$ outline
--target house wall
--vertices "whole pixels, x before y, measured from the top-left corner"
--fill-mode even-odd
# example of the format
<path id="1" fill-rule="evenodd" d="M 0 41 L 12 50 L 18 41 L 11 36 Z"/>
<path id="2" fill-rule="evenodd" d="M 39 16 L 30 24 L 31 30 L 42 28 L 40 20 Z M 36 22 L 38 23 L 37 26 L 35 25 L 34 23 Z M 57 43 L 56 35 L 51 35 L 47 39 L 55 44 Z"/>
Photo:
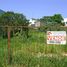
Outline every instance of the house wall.
<path id="1" fill-rule="evenodd" d="M 64 21 L 63 21 L 66 27 L 67 25 L 67 18 L 64 18 Z"/>
<path id="2" fill-rule="evenodd" d="M 40 27 L 40 22 L 36 22 L 35 25 L 35 27 Z"/>
<path id="3" fill-rule="evenodd" d="M 31 19 L 30 18 L 29 24 L 30 22 L 29 26 L 36 27 L 40 27 L 40 21 L 35 20 Z"/>

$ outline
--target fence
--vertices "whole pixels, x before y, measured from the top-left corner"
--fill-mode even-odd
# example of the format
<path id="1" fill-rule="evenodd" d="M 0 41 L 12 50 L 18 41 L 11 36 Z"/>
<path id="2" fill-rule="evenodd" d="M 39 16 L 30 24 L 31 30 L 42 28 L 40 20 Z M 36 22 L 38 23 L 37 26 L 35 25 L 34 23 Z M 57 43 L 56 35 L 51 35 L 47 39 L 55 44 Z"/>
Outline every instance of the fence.
<path id="1" fill-rule="evenodd" d="M 46 40 L 46 32 L 42 31 L 41 30 L 41 29 L 34 28 L 28 27 L 24 27 L 18 26 L 20 27 L 1 27 L 0 30 L 0 67 L 65 67 L 65 66 L 67 62 L 66 58 L 67 59 L 66 55 L 65 57 L 64 54 L 65 53 L 67 52 L 67 45 L 47 45 Z"/>

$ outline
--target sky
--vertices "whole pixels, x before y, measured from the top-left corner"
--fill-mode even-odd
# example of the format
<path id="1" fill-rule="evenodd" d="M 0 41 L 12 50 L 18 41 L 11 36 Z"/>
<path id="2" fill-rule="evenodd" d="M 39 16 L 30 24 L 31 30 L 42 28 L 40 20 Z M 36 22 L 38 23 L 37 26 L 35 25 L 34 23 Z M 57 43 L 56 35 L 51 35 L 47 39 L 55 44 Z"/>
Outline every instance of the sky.
<path id="1" fill-rule="evenodd" d="M 67 0 L 0 0 L 0 9 L 4 10 L 5 11 L 13 11 L 18 13 L 22 13 L 28 18 L 40 18 L 44 16 L 51 16 L 55 14 L 60 14 L 65 18 L 67 18 Z"/>

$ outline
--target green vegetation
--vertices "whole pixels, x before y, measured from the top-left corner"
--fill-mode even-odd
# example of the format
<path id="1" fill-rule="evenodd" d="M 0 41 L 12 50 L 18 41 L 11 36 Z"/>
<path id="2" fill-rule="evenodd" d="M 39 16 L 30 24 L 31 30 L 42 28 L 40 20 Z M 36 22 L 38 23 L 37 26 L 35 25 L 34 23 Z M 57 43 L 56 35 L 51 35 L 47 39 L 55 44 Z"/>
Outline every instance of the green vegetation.
<path id="1" fill-rule="evenodd" d="M 55 14 L 52 16 L 45 16 L 41 18 L 40 17 L 40 21 L 46 24 L 53 23 L 51 22 L 61 24 L 63 19 L 62 15 L 60 14 Z"/>
<path id="2" fill-rule="evenodd" d="M 11 63 L 12 64 L 8 65 L 8 50 L 7 46 L 8 48 L 7 43 L 7 39 L 0 38 L 0 60 L 1 58 L 0 63 L 0 67 L 2 65 L 4 67 L 66 67 L 67 59 L 67 57 L 66 57 L 61 54 L 67 52 L 67 45 L 47 45 L 46 42 L 46 33 L 45 32 L 37 31 L 39 30 L 29 29 L 29 38 L 22 37 L 21 35 L 17 36 L 11 38 Z"/>
<path id="3" fill-rule="evenodd" d="M 20 34 L 20 31 L 22 36 L 24 31 L 24 33 L 25 33 L 28 38 L 28 28 L 20 27 L 18 26 L 26 26 L 27 27 L 29 23 L 25 16 L 22 14 L 11 12 L 7 12 L 3 13 L 0 17 L 0 36 L 4 37 L 5 39 L 7 37 L 8 27 L 9 27 L 11 33 L 11 37 L 15 35 L 12 33 L 15 33 L 16 35 L 17 31 L 19 31 Z"/>
<path id="4" fill-rule="evenodd" d="M 62 28 L 60 27 L 62 23 L 61 22 L 63 19 L 61 15 L 60 14 L 56 14 L 53 16 L 48 17 L 44 17 L 39 20 L 42 22 L 47 22 L 45 23 L 44 24 L 44 25 L 37 29 L 33 28 L 33 29 L 28 27 L 29 22 L 28 21 L 24 15 L 22 14 L 11 12 L 6 12 L 0 15 L 0 67 L 66 67 L 67 61 L 67 57 L 62 55 L 64 55 L 64 53 L 67 53 L 67 45 L 47 45 L 46 40 L 46 31 L 50 30 L 51 32 L 51 30 L 54 31 L 65 30 L 66 32 L 66 28 Z M 11 35 L 10 48 L 10 64 L 8 64 L 9 55 L 8 53 L 8 49 L 7 34 L 9 31 Z M 26 26 L 24 27 L 18 27 L 20 26 Z M 7 27 L 2 27 L 2 26 L 6 26 Z M 9 29 L 10 31 L 7 30 Z"/>

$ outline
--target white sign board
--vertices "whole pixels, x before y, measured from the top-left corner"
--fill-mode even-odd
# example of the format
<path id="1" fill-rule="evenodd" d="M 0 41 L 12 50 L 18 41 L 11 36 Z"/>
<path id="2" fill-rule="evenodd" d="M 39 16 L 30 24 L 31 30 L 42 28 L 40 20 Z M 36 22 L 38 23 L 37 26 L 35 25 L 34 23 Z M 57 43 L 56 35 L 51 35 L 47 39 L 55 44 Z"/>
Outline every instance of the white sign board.
<path id="1" fill-rule="evenodd" d="M 47 31 L 47 44 L 66 44 L 66 31 Z"/>

